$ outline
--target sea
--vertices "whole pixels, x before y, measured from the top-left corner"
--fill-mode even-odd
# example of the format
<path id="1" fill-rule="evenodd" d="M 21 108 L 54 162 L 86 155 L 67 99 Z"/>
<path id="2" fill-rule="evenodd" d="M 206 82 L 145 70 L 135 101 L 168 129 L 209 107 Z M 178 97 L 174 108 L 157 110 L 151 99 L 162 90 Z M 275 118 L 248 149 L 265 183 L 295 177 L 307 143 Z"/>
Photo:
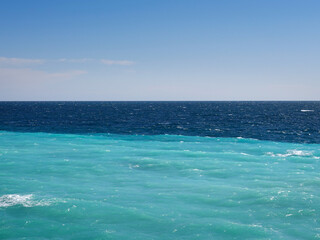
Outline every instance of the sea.
<path id="1" fill-rule="evenodd" d="M 177 239 L 320 239 L 320 102 L 0 102 L 0 239 L 121 239 L 125 240 L 136 239 L 158 240 Z"/>

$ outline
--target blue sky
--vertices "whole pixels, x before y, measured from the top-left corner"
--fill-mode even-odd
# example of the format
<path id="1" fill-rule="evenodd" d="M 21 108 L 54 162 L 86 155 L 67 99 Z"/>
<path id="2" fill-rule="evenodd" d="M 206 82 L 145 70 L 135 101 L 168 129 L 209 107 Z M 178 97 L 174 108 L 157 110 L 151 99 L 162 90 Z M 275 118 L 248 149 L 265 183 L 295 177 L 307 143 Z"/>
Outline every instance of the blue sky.
<path id="1" fill-rule="evenodd" d="M 126 0 L 67 0 L 44 0 L 34 1 L 1 0 L 0 8 L 0 100 L 320 100 L 320 1 L 282 0 L 192 0 Z"/>

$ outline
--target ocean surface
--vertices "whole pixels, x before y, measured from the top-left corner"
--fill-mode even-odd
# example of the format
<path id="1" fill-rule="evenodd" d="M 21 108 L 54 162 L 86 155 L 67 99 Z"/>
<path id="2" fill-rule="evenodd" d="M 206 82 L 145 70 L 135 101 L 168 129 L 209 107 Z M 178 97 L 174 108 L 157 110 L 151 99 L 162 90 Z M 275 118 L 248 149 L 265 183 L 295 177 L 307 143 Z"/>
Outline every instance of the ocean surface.
<path id="1" fill-rule="evenodd" d="M 0 102 L 0 239 L 198 239 L 320 239 L 320 102 Z"/>

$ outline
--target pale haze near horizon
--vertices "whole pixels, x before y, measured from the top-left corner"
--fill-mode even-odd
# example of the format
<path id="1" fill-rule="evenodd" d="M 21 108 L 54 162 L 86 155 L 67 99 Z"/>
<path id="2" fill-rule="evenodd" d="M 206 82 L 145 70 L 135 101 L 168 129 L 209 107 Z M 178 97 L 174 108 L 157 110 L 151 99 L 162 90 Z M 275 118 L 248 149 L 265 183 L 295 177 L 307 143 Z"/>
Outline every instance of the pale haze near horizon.
<path id="1" fill-rule="evenodd" d="M 273 0 L 255 1 L 251 0 L 237 1 L 121 1 L 27 1 L 5 0 L 0 2 L 0 101 L 76 101 L 179 100 L 320 100 L 320 45 L 320 1 L 277 1 Z"/>

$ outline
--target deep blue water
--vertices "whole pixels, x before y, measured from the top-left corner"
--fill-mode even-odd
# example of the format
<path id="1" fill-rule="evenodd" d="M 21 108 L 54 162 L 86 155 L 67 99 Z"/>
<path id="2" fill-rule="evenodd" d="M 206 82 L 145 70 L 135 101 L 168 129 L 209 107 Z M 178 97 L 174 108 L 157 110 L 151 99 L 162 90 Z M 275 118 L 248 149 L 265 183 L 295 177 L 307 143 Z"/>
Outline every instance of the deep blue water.
<path id="1" fill-rule="evenodd" d="M 254 138 L 263 140 L 297 142 L 304 143 L 320 143 L 320 102 L 0 102 L 0 130 L 28 132 L 71 133 L 105 133 L 130 134 L 159 135 L 163 134 L 220 137 L 233 137 Z"/>
<path id="2" fill-rule="evenodd" d="M 157 240 L 178 239 L 320 239 L 320 102 L 27 102 L 2 102 L 0 106 L 0 239 L 124 239 L 153 239 Z"/>

